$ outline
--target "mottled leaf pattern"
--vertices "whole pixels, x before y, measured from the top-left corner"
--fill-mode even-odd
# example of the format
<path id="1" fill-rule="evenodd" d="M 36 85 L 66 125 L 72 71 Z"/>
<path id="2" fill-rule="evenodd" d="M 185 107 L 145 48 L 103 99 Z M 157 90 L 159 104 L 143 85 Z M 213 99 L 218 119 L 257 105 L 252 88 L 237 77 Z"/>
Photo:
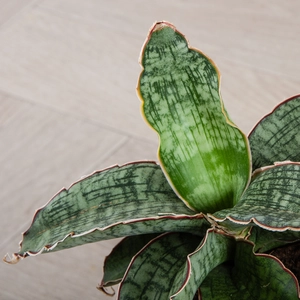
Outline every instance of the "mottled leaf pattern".
<path id="1" fill-rule="evenodd" d="M 163 232 L 167 230 L 192 231 L 197 232 L 203 218 L 199 215 L 192 217 L 193 211 L 189 210 L 177 197 L 170 187 L 158 165 L 150 162 L 143 162 L 129 164 L 122 167 L 116 166 L 93 174 L 77 182 L 67 190 L 63 189 L 44 207 L 36 212 L 31 227 L 24 233 L 21 250 L 16 257 L 23 257 L 29 254 L 33 255 L 48 249 L 58 250 L 83 244 L 116 237 L 146 233 Z"/>
<path id="2" fill-rule="evenodd" d="M 235 242 L 233 238 L 221 233 L 217 233 L 212 229 L 208 230 L 206 235 L 198 249 L 189 255 L 187 262 L 180 270 L 174 282 L 170 295 L 172 295 L 170 299 L 181 300 L 192 299 L 200 285 L 211 270 L 220 264 L 230 259 L 233 259 Z"/>
<path id="3" fill-rule="evenodd" d="M 213 214 L 212 218 L 218 221 L 227 219 L 239 224 L 248 224 L 251 222 L 261 227 L 274 231 L 282 231 L 289 230 L 300 231 L 300 187 L 299 183 L 300 179 L 300 164 L 295 164 L 287 163 L 269 168 L 261 172 L 250 185 L 237 205 L 233 208 L 220 211 Z"/>
<path id="4" fill-rule="evenodd" d="M 57 251 L 93 242 L 126 236 L 135 235 L 154 233 L 173 232 L 173 231 L 180 232 L 195 233 L 193 234 L 202 235 L 207 230 L 208 224 L 202 214 L 192 215 L 193 216 L 185 215 L 168 215 L 156 217 L 145 217 L 139 218 L 139 216 L 135 215 L 136 219 L 121 221 L 115 224 L 112 224 L 104 228 L 97 228 L 93 231 L 79 236 L 68 236 L 63 242 L 58 243 L 52 251 Z M 113 219 L 109 222 L 112 223 Z"/>
<path id="5" fill-rule="evenodd" d="M 155 300 L 168 299 L 170 289 L 176 276 L 185 262 L 188 254 L 194 251 L 199 244 L 202 238 L 191 234 L 173 233 L 167 233 L 153 240 L 140 251 L 133 259 L 120 286 L 119 295 L 118 299 L 134 300 L 139 299 L 148 299 Z"/>
<path id="6" fill-rule="evenodd" d="M 249 136 L 249 140 L 251 148 L 253 164 L 253 169 L 259 168 L 265 166 L 271 165 L 275 162 L 288 160 L 295 161 L 300 161 L 300 94 L 283 102 L 279 105 L 268 115 L 263 118 L 253 129 Z"/>
<path id="7" fill-rule="evenodd" d="M 104 273 L 103 278 L 98 288 L 99 289 L 105 291 L 105 287 L 117 284 L 121 281 L 132 258 L 139 251 L 149 242 L 153 239 L 157 237 L 157 234 L 144 234 L 146 235 L 133 236 L 127 237 L 117 244 L 106 258 L 104 263 L 103 272 Z"/>
<path id="8" fill-rule="evenodd" d="M 159 22 L 152 28 L 142 51 L 141 62 L 143 69 L 139 82 L 138 90 L 143 103 L 144 115 L 151 126 L 158 132 L 160 139 L 159 158 L 165 173 L 174 188 L 182 199 L 187 202 L 189 206 L 200 212 L 212 212 L 225 208 L 232 207 L 238 200 L 246 186 L 250 175 L 250 157 L 247 137 L 230 121 L 224 108 L 219 91 L 219 73 L 211 60 L 199 51 L 189 48 L 187 41 L 173 26 L 165 22 Z"/>

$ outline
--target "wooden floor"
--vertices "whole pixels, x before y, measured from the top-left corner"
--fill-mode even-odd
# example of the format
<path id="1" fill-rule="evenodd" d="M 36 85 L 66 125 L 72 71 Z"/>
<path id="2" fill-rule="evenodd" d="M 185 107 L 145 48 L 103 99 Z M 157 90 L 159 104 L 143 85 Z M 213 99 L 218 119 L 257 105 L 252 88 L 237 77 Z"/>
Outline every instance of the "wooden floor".
<path id="1" fill-rule="evenodd" d="M 17 251 L 22 232 L 28 228 L 35 210 L 44 204 L 62 187 L 67 187 L 82 176 L 116 163 L 120 164 L 133 160 L 156 159 L 157 139 L 156 134 L 146 126 L 140 114 L 140 104 L 135 91 L 138 76 L 141 70 L 138 61 L 140 49 L 153 22 L 159 20 L 169 20 L 188 37 L 191 45 L 200 49 L 215 61 L 222 73 L 222 96 L 231 118 L 246 132 L 279 102 L 300 92 L 300 4 L 299 0 L 246 1 L 234 0 L 190 1 L 174 0 L 162 1 L 118 0 L 110 1 L 88 0 L 12 0 L 8 1 L 0 0 L 0 238 L 0 255 Z M 108 241 L 27 259 L 16 265 L 0 264 L 0 299 L 18 300 L 23 299 L 108 299 L 95 288 L 101 278 L 103 258 L 117 241 Z"/>

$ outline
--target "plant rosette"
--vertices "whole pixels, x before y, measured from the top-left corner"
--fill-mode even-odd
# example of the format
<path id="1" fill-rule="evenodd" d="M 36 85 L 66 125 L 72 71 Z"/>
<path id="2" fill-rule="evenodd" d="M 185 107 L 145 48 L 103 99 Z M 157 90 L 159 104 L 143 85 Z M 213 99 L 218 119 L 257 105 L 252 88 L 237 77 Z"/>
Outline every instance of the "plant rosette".
<path id="1" fill-rule="evenodd" d="M 268 115 L 261 119 L 247 137 L 229 118 L 220 95 L 220 75 L 215 64 L 199 50 L 190 47 L 184 35 L 171 24 L 164 21 L 153 25 L 143 46 L 140 58 L 142 70 L 139 78 L 137 91 L 142 103 L 142 111 L 146 121 L 159 135 L 158 162 L 140 161 L 112 167 L 94 173 L 76 182 L 68 189 L 62 189 L 42 208 L 35 213 L 31 226 L 23 235 L 19 252 L 4 258 L 5 262 L 14 263 L 28 256 L 52 252 L 80 245 L 118 237 L 125 237 L 104 261 L 104 275 L 98 288 L 109 295 L 108 287 L 119 284 L 118 299 L 238 299 L 299 299 L 300 221 L 300 95 L 293 97 L 281 103 Z"/>

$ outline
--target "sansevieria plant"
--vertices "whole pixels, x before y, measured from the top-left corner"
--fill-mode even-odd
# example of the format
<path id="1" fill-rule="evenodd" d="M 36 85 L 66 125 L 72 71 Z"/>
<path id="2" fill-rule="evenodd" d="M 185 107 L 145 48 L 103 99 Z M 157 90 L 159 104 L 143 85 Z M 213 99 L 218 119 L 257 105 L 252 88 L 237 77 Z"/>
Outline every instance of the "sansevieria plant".
<path id="1" fill-rule="evenodd" d="M 260 121 L 247 137 L 228 116 L 220 95 L 220 75 L 214 63 L 200 51 L 190 47 L 185 37 L 172 24 L 163 21 L 155 23 L 151 29 L 142 49 L 140 60 L 142 68 L 138 83 L 138 94 L 142 102 L 142 111 L 147 122 L 159 135 L 158 162 L 140 161 L 112 167 L 94 173 L 76 182 L 68 189 L 63 189 L 54 196 L 49 203 L 35 213 L 31 226 L 23 235 L 20 251 L 3 259 L 7 262 L 14 263 L 28 256 L 51 252 L 102 240 L 126 236 L 105 259 L 103 278 L 98 288 L 108 294 L 107 288 L 120 283 L 118 299 L 222 299 L 299 299 L 300 197 L 300 95 L 284 101 Z"/>

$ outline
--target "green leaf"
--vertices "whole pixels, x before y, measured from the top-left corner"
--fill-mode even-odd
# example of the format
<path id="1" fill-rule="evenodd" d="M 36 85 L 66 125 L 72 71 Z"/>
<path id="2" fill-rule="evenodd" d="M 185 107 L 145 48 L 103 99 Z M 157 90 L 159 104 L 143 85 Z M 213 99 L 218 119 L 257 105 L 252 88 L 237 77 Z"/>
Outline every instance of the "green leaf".
<path id="1" fill-rule="evenodd" d="M 292 243 L 298 241 L 300 241 L 300 231 L 286 230 L 282 232 L 265 230 L 265 229 L 258 227 L 255 226 L 251 228 L 250 234 L 247 240 L 252 241 L 255 245 L 254 251 L 257 252 L 263 253 L 271 250 L 278 247 L 291 244 Z"/>
<path id="2" fill-rule="evenodd" d="M 173 232 L 184 232 L 197 234 L 202 236 L 208 228 L 208 224 L 206 220 L 203 216 L 203 214 L 191 215 L 193 216 L 185 215 L 167 215 L 155 217 L 155 216 L 145 217 L 139 218 L 138 214 L 136 217 L 138 218 L 125 221 L 121 221 L 103 228 L 98 228 L 87 234 L 80 236 L 68 236 L 62 243 L 58 243 L 54 251 L 61 250 L 80 245 L 97 241 L 126 236 L 154 233 Z"/>
<path id="3" fill-rule="evenodd" d="M 218 266 L 210 272 L 203 282 L 200 287 L 201 299 L 206 300 L 253 300 L 253 298 L 245 288 L 241 292 L 235 284 L 232 278 L 232 274 L 233 264 L 232 262 L 227 262 Z"/>
<path id="4" fill-rule="evenodd" d="M 226 219 L 234 223 L 247 225 L 252 223 L 271 231 L 285 231 L 287 230 L 300 231 L 300 164 L 292 163 L 283 163 L 260 171 L 256 177 L 245 192 L 241 199 L 235 207 L 231 209 L 226 209 L 209 216 L 219 222 L 225 221 Z"/>
<path id="5" fill-rule="evenodd" d="M 300 282 L 300 241 L 298 241 L 293 243 L 284 245 L 284 246 L 273 249 L 267 254 L 269 254 L 276 257 L 276 258 L 282 262 L 282 264 L 294 274 L 298 281 L 298 286 Z M 300 290 L 300 285 L 299 288 Z"/>
<path id="6" fill-rule="evenodd" d="M 297 300 L 299 295 L 299 286 L 296 277 L 287 269 L 283 265 L 276 257 L 265 254 L 253 254 L 253 243 L 242 241 L 237 242 L 235 257 L 232 262 L 228 262 L 217 267 L 209 274 L 200 286 L 201 295 L 203 300 L 250 300 L 254 299 L 259 300 L 272 300 L 276 299 Z"/>
<path id="7" fill-rule="evenodd" d="M 233 258 L 234 253 L 235 241 L 233 238 L 222 233 L 215 232 L 213 229 L 210 229 L 198 248 L 188 256 L 187 262 L 178 273 L 173 285 L 170 295 L 172 295 L 169 299 L 180 300 L 192 299 L 200 285 L 206 277 L 215 267 L 224 262 Z"/>
<path id="8" fill-rule="evenodd" d="M 13 255 L 12 263 L 29 255 L 35 255 L 48 250 L 59 250 L 97 241 L 124 236 L 148 233 L 159 233 L 171 230 L 192 232 L 200 234 L 202 226 L 206 222 L 202 214 L 194 215 L 177 197 L 170 187 L 158 165 L 150 162 L 140 162 L 125 165 L 121 167 L 115 166 L 105 170 L 97 172 L 75 183 L 68 189 L 61 190 L 47 205 L 36 212 L 31 226 L 23 235 L 20 252 Z"/>
<path id="9" fill-rule="evenodd" d="M 220 265 L 210 272 L 203 282 L 200 287 L 201 295 L 201 299 L 206 300 L 272 300 L 277 299 L 294 300 L 298 299 L 299 293 L 298 283 L 294 275 L 288 270 L 287 270 L 279 260 L 273 256 L 265 254 L 254 254 L 252 250 L 254 244 L 240 240 L 237 244 L 236 252 L 234 260 Z"/>
<path id="10" fill-rule="evenodd" d="M 214 63 L 200 51 L 190 48 L 185 37 L 170 24 L 166 22 L 160 22 L 155 24 L 151 30 L 143 48 L 140 60 L 143 68 L 139 81 L 138 92 L 143 102 L 143 111 L 148 123 L 158 132 L 160 140 L 159 157 L 163 170 L 179 197 L 195 210 L 203 212 L 213 212 L 225 208 L 231 207 L 237 202 L 247 185 L 250 175 L 250 152 L 247 138 L 230 120 L 224 108 L 219 91 L 220 75 Z"/>
<path id="11" fill-rule="evenodd" d="M 131 236 L 125 238 L 115 246 L 109 255 L 105 258 L 103 270 L 104 275 L 98 288 L 99 289 L 104 292 L 107 293 L 105 289 L 107 287 L 120 283 L 122 279 L 133 256 L 134 256 L 149 242 L 153 239 L 157 237 L 157 234 L 145 234 L 147 235 Z"/>
<path id="12" fill-rule="evenodd" d="M 254 170 L 261 167 L 271 165 L 275 162 L 288 160 L 295 161 L 300 161 L 300 136 L 299 132 L 300 124 L 300 94 L 283 102 L 279 105 L 269 114 L 260 120 L 249 135 L 249 140 L 251 148 L 253 165 Z"/>
<path id="13" fill-rule="evenodd" d="M 275 257 L 267 254 L 253 254 L 253 244 L 249 242 L 241 241 L 237 243 L 237 244 L 233 270 L 232 271 L 232 276 L 235 284 L 241 292 L 246 289 L 250 293 L 252 297 L 251 299 L 264 300 L 282 299 L 291 300 L 295 300 L 300 296 L 299 291 L 299 284 L 295 276 Z"/>
<path id="14" fill-rule="evenodd" d="M 167 299 L 170 289 L 177 274 L 186 260 L 187 255 L 195 250 L 202 238 L 191 234 L 175 233 L 167 233 L 154 239 L 143 248 L 133 259 L 121 283 L 119 293 L 119 299 L 133 300 L 140 299 L 147 299 L 156 300 Z"/>

